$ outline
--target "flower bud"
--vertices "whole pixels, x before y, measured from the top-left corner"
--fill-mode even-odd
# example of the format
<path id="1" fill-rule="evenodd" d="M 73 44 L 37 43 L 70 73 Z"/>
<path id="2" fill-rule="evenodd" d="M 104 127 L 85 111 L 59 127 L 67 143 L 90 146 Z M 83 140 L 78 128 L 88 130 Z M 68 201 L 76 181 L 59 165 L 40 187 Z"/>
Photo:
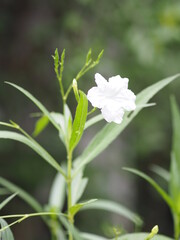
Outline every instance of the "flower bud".
<path id="1" fill-rule="evenodd" d="M 79 99 L 79 96 L 78 87 L 76 79 L 73 79 L 73 84 L 72 85 L 75 97 L 78 103 Z"/>

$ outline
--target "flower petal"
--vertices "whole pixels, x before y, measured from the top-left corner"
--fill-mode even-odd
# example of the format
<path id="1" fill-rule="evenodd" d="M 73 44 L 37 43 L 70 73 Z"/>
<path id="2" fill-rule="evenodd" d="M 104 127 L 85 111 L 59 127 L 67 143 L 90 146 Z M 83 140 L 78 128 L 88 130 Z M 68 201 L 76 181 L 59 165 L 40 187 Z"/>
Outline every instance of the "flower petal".
<path id="1" fill-rule="evenodd" d="M 104 106 L 105 102 L 105 98 L 101 91 L 100 91 L 98 87 L 94 87 L 90 89 L 87 94 L 87 98 L 91 103 L 93 107 L 102 108 Z"/>
<path id="2" fill-rule="evenodd" d="M 118 86 L 118 89 L 125 88 L 127 89 L 128 88 L 128 84 L 129 80 L 128 78 L 121 78 L 120 75 L 116 75 L 118 76 L 114 76 L 110 78 L 109 77 L 109 82 L 111 86 L 117 88 Z"/>
<path id="3" fill-rule="evenodd" d="M 104 89 L 107 85 L 107 81 L 101 74 L 97 73 L 95 75 L 95 81 L 98 87 L 102 90 L 104 90 Z"/>
<path id="4" fill-rule="evenodd" d="M 122 108 L 120 108 L 116 111 L 112 111 L 112 109 L 106 106 L 102 108 L 101 111 L 104 118 L 107 122 L 114 122 L 119 124 L 121 123 L 123 119 L 124 111 Z"/>

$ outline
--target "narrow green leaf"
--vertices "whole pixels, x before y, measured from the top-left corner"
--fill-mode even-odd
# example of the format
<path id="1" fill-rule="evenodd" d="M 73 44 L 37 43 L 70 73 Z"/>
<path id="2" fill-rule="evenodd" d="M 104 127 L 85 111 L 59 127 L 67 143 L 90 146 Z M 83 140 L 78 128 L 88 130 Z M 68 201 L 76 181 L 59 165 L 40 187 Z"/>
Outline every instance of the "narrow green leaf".
<path id="1" fill-rule="evenodd" d="M 45 129 L 49 122 L 49 120 L 47 116 L 42 116 L 41 119 L 40 117 L 36 123 L 34 131 L 32 135 L 35 137 L 36 137 Z"/>
<path id="2" fill-rule="evenodd" d="M 60 113 L 52 112 L 51 114 L 54 119 L 59 126 L 60 124 L 61 130 L 59 133 L 60 138 L 68 150 L 69 141 L 71 136 L 72 128 L 72 116 L 69 108 L 67 104 L 65 104 L 64 107 L 64 115 Z"/>
<path id="3" fill-rule="evenodd" d="M 106 200 L 97 200 L 97 201 L 89 205 L 84 206 L 82 210 L 96 209 L 101 210 L 109 211 L 120 215 L 130 220 L 136 224 L 137 226 L 141 226 L 143 222 L 142 221 L 140 217 L 136 214 L 120 204 L 112 201 Z"/>
<path id="4" fill-rule="evenodd" d="M 136 175 L 137 175 L 144 179 L 149 183 L 150 183 L 150 185 L 154 187 L 154 188 L 160 195 L 172 210 L 174 207 L 172 200 L 168 194 L 157 184 L 154 180 L 144 173 L 138 170 L 130 168 L 122 168 L 125 170 L 135 174 Z"/>
<path id="5" fill-rule="evenodd" d="M 0 205 L 0 210 L 12 200 L 17 194 L 18 193 L 15 193 L 11 195 L 3 201 Z"/>
<path id="6" fill-rule="evenodd" d="M 94 117 L 90 119 L 86 122 L 84 130 L 85 129 L 86 129 L 98 122 L 102 120 L 103 120 L 103 118 L 102 114 L 99 114 Z"/>
<path id="7" fill-rule="evenodd" d="M 137 107 L 135 111 L 128 117 L 125 117 L 123 121 L 120 125 L 114 123 L 106 124 L 104 128 L 100 131 L 95 136 L 87 147 L 82 154 L 77 160 L 81 164 L 78 164 L 78 166 L 75 172 L 75 175 L 78 170 L 91 161 L 112 143 L 117 137 L 126 127 L 141 110 L 146 103 L 158 92 L 167 85 L 180 76 L 180 74 L 178 74 L 160 81 L 148 87 L 138 94 L 136 100 Z M 138 107 L 138 106 L 142 106 L 143 107 Z"/>
<path id="8" fill-rule="evenodd" d="M 17 89 L 21 92 L 33 102 L 44 114 L 44 115 L 48 117 L 49 121 L 60 131 L 61 131 L 60 126 L 55 122 L 53 118 L 49 112 L 40 101 L 36 99 L 33 95 L 26 90 L 19 86 L 15 84 L 8 82 L 4 82 L 12 86 Z"/>
<path id="9" fill-rule="evenodd" d="M 0 185 L 1 185 L 6 188 L 10 191 L 14 193 L 15 192 L 17 192 L 19 197 L 20 197 L 30 206 L 36 211 L 39 212 L 43 212 L 43 210 L 40 204 L 30 195 L 19 187 L 7 180 L 1 177 L 0 178 Z"/>
<path id="10" fill-rule="evenodd" d="M 49 203 L 50 207 L 51 207 L 55 208 L 57 212 L 62 210 L 64 204 L 65 196 L 65 190 L 66 182 L 63 176 L 59 173 L 58 172 L 53 182 L 52 186 L 50 190 L 49 199 Z"/>
<path id="11" fill-rule="evenodd" d="M 62 176 L 66 176 L 63 170 L 53 157 L 44 149 L 36 142 L 29 139 L 21 134 L 9 131 L 0 131 L 0 138 L 5 139 L 9 139 L 21 142 L 33 149 L 36 153 L 37 153 L 46 161 L 53 167 L 62 174 L 64 175 Z"/>
<path id="12" fill-rule="evenodd" d="M 167 170 L 160 166 L 154 164 L 151 166 L 151 170 L 155 173 L 161 177 L 167 182 L 169 182 L 170 178 L 170 174 Z"/>
<path id="13" fill-rule="evenodd" d="M 73 178 L 72 185 L 72 190 L 71 195 L 72 205 L 75 205 L 81 197 L 82 195 L 83 194 L 88 182 L 88 179 L 87 178 L 83 178 L 83 172 L 82 170 L 75 176 L 77 177 Z"/>
<path id="14" fill-rule="evenodd" d="M 14 240 L 14 238 L 12 232 L 10 228 L 5 229 L 4 231 L 0 232 L 0 239 L 5 240 Z M 8 225 L 6 221 L 4 219 L 0 218 L 0 222 L 1 228 L 3 228 L 7 226 L 8 226 Z"/>
<path id="15" fill-rule="evenodd" d="M 179 148 L 180 140 L 180 114 L 175 98 L 171 98 L 172 117 L 173 121 L 173 136 L 172 143 L 173 141 L 172 148 L 171 158 L 170 173 L 170 179 L 169 190 L 172 198 L 176 207 L 176 211 L 180 214 L 180 146 Z"/>
<path id="16" fill-rule="evenodd" d="M 86 120 L 88 107 L 88 101 L 86 96 L 81 90 L 80 93 L 80 97 L 78 105 L 76 111 L 74 122 L 73 121 L 72 134 L 70 140 L 70 146 L 69 144 L 70 151 L 73 151 L 75 147 L 76 147 L 80 140 L 83 133 Z"/>
<path id="17" fill-rule="evenodd" d="M 86 206 L 95 202 L 96 201 L 98 200 L 96 199 L 92 199 L 84 202 L 78 203 L 72 206 L 71 205 L 70 212 L 71 216 L 75 217 L 73 216 L 75 216 L 78 211 L 79 213 L 79 210 Z"/>
<path id="18" fill-rule="evenodd" d="M 130 234 L 126 234 L 116 239 L 119 240 L 145 240 L 147 238 L 148 234 L 149 233 L 134 233 Z M 154 236 L 153 239 L 154 240 L 172 240 L 174 239 L 161 235 L 157 234 L 159 235 Z"/>

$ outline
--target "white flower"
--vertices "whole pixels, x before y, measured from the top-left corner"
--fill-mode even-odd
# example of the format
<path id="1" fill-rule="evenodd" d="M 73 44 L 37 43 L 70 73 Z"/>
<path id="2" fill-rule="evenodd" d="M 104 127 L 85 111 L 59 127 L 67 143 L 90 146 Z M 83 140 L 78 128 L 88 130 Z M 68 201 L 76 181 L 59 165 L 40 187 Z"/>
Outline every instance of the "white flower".
<path id="1" fill-rule="evenodd" d="M 121 78 L 120 75 L 115 76 L 111 77 L 108 81 L 101 75 L 97 72 L 95 75 L 95 81 L 98 87 L 94 87 L 89 90 L 87 96 L 88 100 L 91 102 L 92 106 L 101 109 L 102 114 L 104 118 L 107 122 L 114 122 L 119 124 L 122 122 L 123 116 L 125 111 L 130 111 L 135 110 L 136 106 L 135 102 L 136 98 L 135 94 L 130 90 L 128 88 L 128 83 L 129 79 L 127 78 Z"/>

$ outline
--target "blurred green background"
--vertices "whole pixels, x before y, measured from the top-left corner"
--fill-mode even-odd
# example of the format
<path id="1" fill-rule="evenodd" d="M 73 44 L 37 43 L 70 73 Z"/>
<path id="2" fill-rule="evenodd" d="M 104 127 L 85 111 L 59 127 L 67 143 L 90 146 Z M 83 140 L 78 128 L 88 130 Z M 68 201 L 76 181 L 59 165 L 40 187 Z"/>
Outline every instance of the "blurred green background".
<path id="1" fill-rule="evenodd" d="M 32 133 L 36 119 L 30 118 L 30 113 L 37 112 L 37 108 L 22 95 L 14 89 L 4 84 L 4 80 L 13 82 L 27 89 L 40 100 L 51 111 L 61 111 L 61 102 L 58 87 L 53 68 L 53 60 L 51 56 L 57 47 L 61 53 L 64 47 L 66 51 L 65 70 L 63 79 L 66 87 L 83 65 L 86 54 L 89 48 L 93 48 L 94 58 L 104 48 L 104 55 L 99 65 L 84 76 L 79 85 L 85 92 L 94 85 L 94 73 L 99 72 L 107 78 L 119 74 L 130 79 L 129 86 L 135 93 L 163 78 L 180 72 L 179 64 L 180 60 L 180 2 L 176 0 L 154 0 L 149 1 L 127 0 L 73 0 L 30 0 L 0 0 L 0 121 L 7 121 L 11 119 L 21 125 L 28 133 Z M 143 230 L 148 231 L 157 223 L 160 228 L 160 233 L 172 235 L 172 222 L 168 208 L 152 189 L 143 181 L 120 170 L 124 166 L 136 167 L 151 174 L 149 170 L 151 164 L 158 164 L 168 169 L 171 144 L 171 116 L 169 104 L 169 97 L 173 92 L 180 101 L 179 90 L 180 84 L 178 80 L 157 95 L 153 100 L 157 105 L 151 108 L 146 109 L 138 116 L 124 133 L 100 156 L 89 166 L 85 174 L 90 178 L 84 198 L 107 198 L 124 204 L 140 214 L 145 222 Z M 43 204 L 47 204 L 49 189 L 55 173 L 44 161 L 29 149 L 21 144 L 9 141 L 0 140 L 0 175 L 12 181 L 31 193 Z M 104 234 L 107 230 L 109 225 L 116 225 L 125 227 L 127 231 L 133 231 L 133 226 L 123 219 L 119 219 L 114 215 L 95 212 L 81 213 L 77 219 L 77 226 L 82 230 Z M 27 220 L 13 228 L 16 239 L 49 239 L 48 231 L 39 218 Z M 65 150 L 59 141 L 53 128 L 49 126 L 37 139 L 57 159 L 61 161 L 65 159 Z M 17 198 L 4 209 L 3 213 L 33 212 L 24 202 Z M 78 149 L 80 153 L 91 138 L 101 126 L 101 123 L 96 129 L 88 131 Z M 74 112 L 75 100 L 71 96 L 69 103 Z"/>

